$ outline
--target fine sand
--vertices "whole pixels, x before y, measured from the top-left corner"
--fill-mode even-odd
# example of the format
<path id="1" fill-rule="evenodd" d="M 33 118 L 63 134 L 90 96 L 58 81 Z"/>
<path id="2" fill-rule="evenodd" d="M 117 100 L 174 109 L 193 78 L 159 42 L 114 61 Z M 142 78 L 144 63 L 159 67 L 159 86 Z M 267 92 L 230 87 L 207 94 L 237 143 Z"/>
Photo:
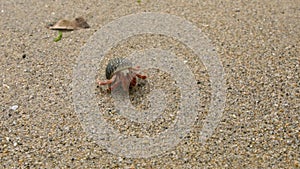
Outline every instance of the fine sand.
<path id="1" fill-rule="evenodd" d="M 0 115 L 0 168 L 206 168 L 300 168 L 300 69 L 300 0 L 283 1 L 177 1 L 153 1 L 147 0 L 135 1 L 104 1 L 88 0 L 83 2 L 78 0 L 70 1 L 59 0 L 51 1 L 25 0 L 0 1 Z M 161 154 L 146 158 L 132 158 L 112 153 L 85 132 L 74 106 L 72 96 L 73 71 L 82 48 L 93 34 L 105 25 L 123 16 L 140 12 L 156 12 L 172 14 L 188 20 L 199 28 L 211 41 L 224 68 L 226 81 L 226 101 L 222 118 L 213 133 L 204 144 L 198 141 L 204 120 L 209 112 L 209 105 L 211 98 L 211 86 L 208 73 L 203 64 L 184 44 L 169 37 L 158 35 L 142 35 L 129 38 L 114 47 L 99 65 L 99 74 L 95 78 L 95 97 L 103 117 L 122 134 L 141 138 L 154 136 L 162 132 L 174 123 L 178 108 L 179 89 L 170 75 L 162 71 L 152 69 L 147 71 L 148 79 L 129 92 L 133 105 L 140 109 L 148 109 L 147 95 L 154 87 L 166 91 L 167 108 L 157 120 L 150 124 L 144 125 L 133 122 L 121 116 L 115 109 L 110 95 L 96 84 L 97 79 L 104 79 L 105 65 L 110 58 L 128 55 L 136 50 L 152 48 L 170 49 L 189 66 L 196 79 L 200 98 L 199 102 L 200 106 L 196 121 L 191 130 L 180 142 L 171 149 Z M 62 19 L 72 20 L 77 17 L 82 17 L 86 19 L 91 28 L 64 32 L 61 40 L 57 42 L 52 41 L 58 36 L 58 31 L 46 29 L 50 24 Z"/>

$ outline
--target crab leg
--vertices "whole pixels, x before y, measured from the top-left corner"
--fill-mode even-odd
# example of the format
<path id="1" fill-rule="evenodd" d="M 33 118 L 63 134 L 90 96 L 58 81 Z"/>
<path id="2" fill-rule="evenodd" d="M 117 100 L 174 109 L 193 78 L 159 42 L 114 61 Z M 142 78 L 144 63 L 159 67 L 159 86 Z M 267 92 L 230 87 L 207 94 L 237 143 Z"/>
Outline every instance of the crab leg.
<path id="1" fill-rule="evenodd" d="M 140 70 L 140 66 L 135 66 L 137 67 L 133 67 L 129 68 L 135 71 L 139 71 Z"/>
<path id="2" fill-rule="evenodd" d="M 129 81 L 129 86 L 134 87 L 132 86 L 136 86 L 137 81 L 136 80 L 136 73 L 132 72 L 129 74 L 127 74 L 127 78 Z"/>
<path id="3" fill-rule="evenodd" d="M 130 85 L 130 86 L 134 87 L 132 86 L 136 86 L 137 82 L 137 80 L 135 76 L 134 78 L 132 78 Z"/>
<path id="4" fill-rule="evenodd" d="M 112 79 L 104 81 L 99 81 L 99 83 L 98 81 L 99 85 L 103 85 L 110 84 L 114 82 L 116 78 L 116 76 L 113 76 Z"/>
<path id="5" fill-rule="evenodd" d="M 135 74 L 134 76 L 136 76 L 141 79 L 146 79 L 147 77 L 147 76 L 136 73 Z M 136 72 L 140 70 L 140 66 L 138 66 L 130 68 L 132 71 Z"/>
<path id="6" fill-rule="evenodd" d="M 137 77 L 141 79 L 146 79 L 147 77 L 147 76 L 139 74 L 136 74 Z"/>

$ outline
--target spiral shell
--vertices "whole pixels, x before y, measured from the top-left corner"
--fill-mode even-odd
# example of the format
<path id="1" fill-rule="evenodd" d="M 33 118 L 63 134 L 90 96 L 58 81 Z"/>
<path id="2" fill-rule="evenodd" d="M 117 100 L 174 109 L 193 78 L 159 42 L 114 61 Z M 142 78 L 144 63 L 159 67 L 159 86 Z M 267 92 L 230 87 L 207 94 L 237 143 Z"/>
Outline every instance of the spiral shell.
<path id="1" fill-rule="evenodd" d="M 108 64 L 106 68 L 106 79 L 111 79 L 115 73 L 116 73 L 125 69 L 131 68 L 132 67 L 132 63 L 128 60 L 124 58 L 113 58 L 115 59 L 111 59 Z"/>

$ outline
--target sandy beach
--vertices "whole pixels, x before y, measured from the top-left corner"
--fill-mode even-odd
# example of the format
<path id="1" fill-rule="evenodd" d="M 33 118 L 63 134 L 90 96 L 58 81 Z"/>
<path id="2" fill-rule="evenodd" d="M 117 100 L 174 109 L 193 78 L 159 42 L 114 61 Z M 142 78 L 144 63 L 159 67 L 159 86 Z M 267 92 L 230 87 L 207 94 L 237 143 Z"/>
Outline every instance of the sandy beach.
<path id="1" fill-rule="evenodd" d="M 154 168 L 282 168 L 300 168 L 300 20 L 300 4 L 299 0 L 283 1 L 181 1 L 177 0 L 163 1 L 137 0 L 127 1 L 104 1 L 88 0 L 83 3 L 79 0 L 71 1 L 56 0 L 52 1 L 29 0 L 0 1 L 0 131 L 0 168 Z M 105 79 L 105 67 L 109 59 L 121 56 L 127 56 L 136 51 L 157 48 L 171 51 L 188 66 L 193 76 L 198 94 L 196 117 L 188 133 L 180 138 L 181 140 L 165 151 L 149 157 L 132 157 L 119 153 L 114 153 L 105 145 L 99 144 L 98 140 L 87 132 L 75 107 L 74 99 L 74 69 L 78 64 L 78 58 L 82 56 L 82 51 L 89 48 L 84 45 L 92 43 L 91 38 L 100 29 L 124 16 L 141 13 L 142 12 L 157 12 L 179 17 L 195 25 L 210 41 L 224 71 L 224 79 L 226 91 L 226 99 L 224 109 L 216 127 L 205 142 L 198 142 L 204 125 L 203 121 L 210 114 L 213 86 L 207 65 L 185 44 L 172 37 L 161 35 L 142 34 L 125 39 L 111 49 L 100 63 L 91 63 L 98 67 L 92 90 L 96 101 L 94 106 L 102 112 L 101 116 L 122 135 L 140 138 L 150 138 L 166 131 L 178 120 L 181 92 L 177 82 L 170 74 L 158 69 L 149 69 L 146 73 L 148 77 L 132 90 L 129 97 L 133 106 L 140 110 L 146 110 L 151 106 L 147 97 L 154 88 L 165 92 L 166 108 L 154 122 L 144 124 L 129 120 L 116 109 L 111 95 L 101 86 L 97 85 L 97 79 Z M 46 28 L 61 19 L 72 20 L 77 17 L 83 17 L 91 28 L 63 32 L 61 40 L 54 42 L 59 32 Z M 182 76 L 180 84 L 187 83 Z"/>

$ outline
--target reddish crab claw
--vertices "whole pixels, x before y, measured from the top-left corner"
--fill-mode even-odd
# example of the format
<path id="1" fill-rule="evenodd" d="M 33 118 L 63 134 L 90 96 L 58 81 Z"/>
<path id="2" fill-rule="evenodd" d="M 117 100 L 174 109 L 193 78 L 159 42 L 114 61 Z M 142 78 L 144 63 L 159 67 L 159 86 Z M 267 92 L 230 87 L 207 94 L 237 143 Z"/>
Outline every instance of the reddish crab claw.
<path id="1" fill-rule="evenodd" d="M 145 79 L 148 78 L 144 75 L 139 74 L 140 67 L 139 66 L 133 67 L 132 63 L 128 60 L 124 58 L 116 58 L 110 60 L 106 68 L 106 81 L 98 81 L 99 85 L 109 85 L 109 90 L 113 90 L 118 86 L 121 84 L 124 91 L 128 91 L 128 89 L 131 85 L 131 87 L 136 86 L 137 82 L 137 77 L 141 79 Z"/>

